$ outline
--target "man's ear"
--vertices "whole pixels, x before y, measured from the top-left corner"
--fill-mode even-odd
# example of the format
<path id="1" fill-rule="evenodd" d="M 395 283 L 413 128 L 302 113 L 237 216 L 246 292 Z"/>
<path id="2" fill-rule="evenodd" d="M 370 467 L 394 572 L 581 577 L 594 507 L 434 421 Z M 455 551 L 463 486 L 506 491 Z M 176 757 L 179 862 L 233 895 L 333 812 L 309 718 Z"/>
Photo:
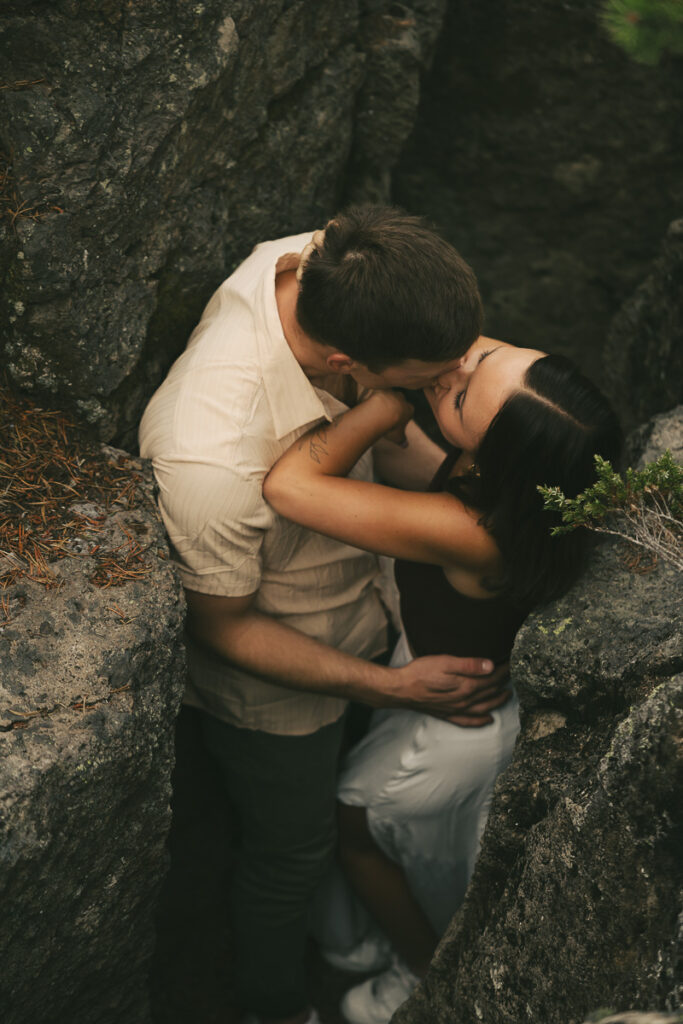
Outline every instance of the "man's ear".
<path id="1" fill-rule="evenodd" d="M 326 357 L 326 364 L 330 372 L 338 374 L 348 374 L 353 372 L 358 366 L 357 362 L 345 354 L 340 352 L 334 352 Z"/>

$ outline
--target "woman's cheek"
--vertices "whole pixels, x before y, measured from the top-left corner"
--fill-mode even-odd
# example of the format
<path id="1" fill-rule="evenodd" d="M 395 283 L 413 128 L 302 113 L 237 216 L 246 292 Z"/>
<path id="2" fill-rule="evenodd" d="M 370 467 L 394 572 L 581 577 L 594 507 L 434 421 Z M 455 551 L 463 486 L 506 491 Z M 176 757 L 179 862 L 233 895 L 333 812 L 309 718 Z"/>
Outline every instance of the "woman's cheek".
<path id="1" fill-rule="evenodd" d="M 449 442 L 455 445 L 460 445 L 462 440 L 458 426 L 458 421 L 451 415 L 445 415 L 442 413 L 436 417 L 442 434 Z"/>

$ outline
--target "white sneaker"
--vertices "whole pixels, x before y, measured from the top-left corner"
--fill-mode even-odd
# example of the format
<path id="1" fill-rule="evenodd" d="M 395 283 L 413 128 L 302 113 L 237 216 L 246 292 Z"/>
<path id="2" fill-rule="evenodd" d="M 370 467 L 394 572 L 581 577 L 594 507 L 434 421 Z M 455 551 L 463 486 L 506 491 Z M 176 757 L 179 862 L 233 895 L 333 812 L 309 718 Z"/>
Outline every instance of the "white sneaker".
<path id="1" fill-rule="evenodd" d="M 419 978 L 401 961 L 395 959 L 391 967 L 382 973 L 349 990 L 342 999 L 340 1006 L 343 1016 L 349 1024 L 388 1024 L 395 1011 L 409 996 L 419 982 Z"/>
<path id="2" fill-rule="evenodd" d="M 326 962 L 339 970 L 358 973 L 376 973 L 388 967 L 392 961 L 392 950 L 388 939 L 379 931 L 371 930 L 360 943 L 348 951 L 343 953 L 332 949 L 320 948 L 321 955 Z"/>

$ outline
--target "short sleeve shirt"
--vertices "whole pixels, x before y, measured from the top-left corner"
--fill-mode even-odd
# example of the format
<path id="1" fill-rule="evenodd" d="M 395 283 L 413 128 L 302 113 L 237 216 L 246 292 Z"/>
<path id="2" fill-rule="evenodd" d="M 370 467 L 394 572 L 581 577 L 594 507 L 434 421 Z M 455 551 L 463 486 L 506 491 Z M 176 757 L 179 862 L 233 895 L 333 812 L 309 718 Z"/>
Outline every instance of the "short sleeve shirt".
<path id="1" fill-rule="evenodd" d="M 376 557 L 293 524 L 275 514 L 262 497 L 262 479 L 280 455 L 314 423 L 332 418 L 347 407 L 336 396 L 310 383 L 292 353 L 282 331 L 275 296 L 276 265 L 283 255 L 300 252 L 312 236 L 308 233 L 261 244 L 213 294 L 188 344 L 147 407 L 140 426 L 140 454 L 151 459 L 159 488 L 160 508 L 183 584 L 189 589 L 212 595 L 243 596 L 257 592 L 255 608 L 329 645 L 365 658 L 379 654 L 385 646 L 385 616 L 376 588 L 378 569 Z M 337 719 L 345 707 L 343 699 L 285 688 L 247 672 L 192 644 L 187 702 L 239 726 L 284 734 L 306 734 Z M 371 458 L 366 454 L 350 475 L 371 480 Z"/>

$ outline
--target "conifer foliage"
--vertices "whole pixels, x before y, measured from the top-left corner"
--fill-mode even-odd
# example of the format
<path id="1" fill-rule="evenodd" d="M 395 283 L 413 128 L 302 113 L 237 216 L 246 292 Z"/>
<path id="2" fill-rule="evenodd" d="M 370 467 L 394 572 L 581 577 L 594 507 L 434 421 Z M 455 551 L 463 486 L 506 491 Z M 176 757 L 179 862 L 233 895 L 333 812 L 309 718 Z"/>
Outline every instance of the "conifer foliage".
<path id="1" fill-rule="evenodd" d="M 610 37 L 639 63 L 656 65 L 665 53 L 683 56 L 683 0 L 606 0 L 601 13 L 601 19 Z"/>
<path id="2" fill-rule="evenodd" d="M 628 469 L 623 477 L 613 469 L 610 463 L 599 456 L 595 456 L 597 483 L 573 498 L 567 498 L 559 487 L 539 487 L 545 510 L 561 514 L 561 523 L 552 528 L 551 535 L 559 535 L 580 527 L 621 538 L 657 556 L 683 571 L 683 470 L 668 451 L 641 470 Z"/>

